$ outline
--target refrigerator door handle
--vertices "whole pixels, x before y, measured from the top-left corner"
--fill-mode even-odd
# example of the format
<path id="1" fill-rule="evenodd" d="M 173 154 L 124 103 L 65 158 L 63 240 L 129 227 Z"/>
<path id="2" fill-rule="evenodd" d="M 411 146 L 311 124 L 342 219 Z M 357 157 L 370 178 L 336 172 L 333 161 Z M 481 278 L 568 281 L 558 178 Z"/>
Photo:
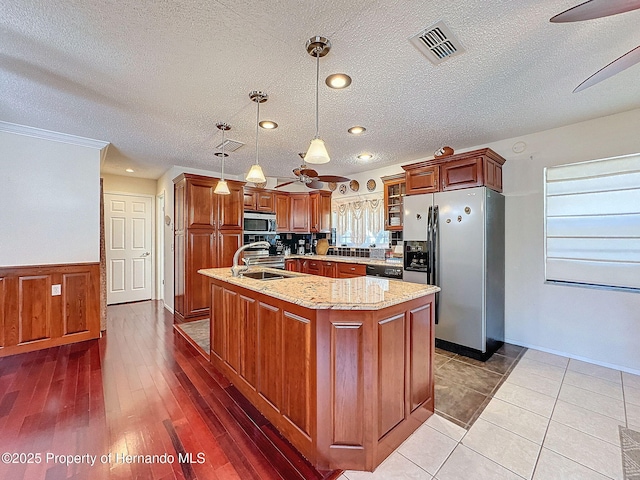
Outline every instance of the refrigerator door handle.
<path id="1" fill-rule="evenodd" d="M 432 237 L 431 242 L 431 250 L 430 254 L 431 270 L 432 285 L 439 285 L 439 250 L 438 252 L 439 244 L 439 208 L 437 204 L 433 208 L 431 223 L 431 233 Z M 439 293 L 435 293 L 435 324 L 438 324 L 439 320 L 439 310 L 438 306 L 439 300 Z"/>

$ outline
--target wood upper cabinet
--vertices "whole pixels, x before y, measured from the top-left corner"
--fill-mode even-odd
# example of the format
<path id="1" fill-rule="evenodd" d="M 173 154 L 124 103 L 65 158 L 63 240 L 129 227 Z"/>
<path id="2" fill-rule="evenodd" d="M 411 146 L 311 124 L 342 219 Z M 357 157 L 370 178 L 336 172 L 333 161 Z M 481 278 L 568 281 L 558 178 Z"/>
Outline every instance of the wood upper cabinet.
<path id="1" fill-rule="evenodd" d="M 403 230 L 403 213 L 404 209 L 403 205 L 406 192 L 405 174 L 398 174 L 390 176 L 381 177 L 384 187 L 385 230 Z"/>
<path id="2" fill-rule="evenodd" d="M 243 195 L 244 199 L 243 204 L 245 211 L 252 211 L 273 212 L 275 211 L 274 198 L 274 192 L 270 190 L 267 190 L 250 187 L 245 187 Z"/>
<path id="3" fill-rule="evenodd" d="M 436 158 L 414 164 L 401 166 L 405 170 L 406 180 L 406 194 L 409 195 L 461 189 L 474 187 L 482 185 L 502 193 L 502 169 L 505 159 L 490 149 L 486 148 L 442 158 Z"/>
<path id="4" fill-rule="evenodd" d="M 231 266 L 233 255 L 242 242 L 243 214 L 243 182 L 227 181 L 231 193 L 227 195 L 213 194 L 218 178 L 190 174 L 183 174 L 174 179 L 175 216 L 174 259 L 174 311 L 180 320 L 190 320 L 209 316 L 209 301 L 208 282 L 206 278 L 196 272 L 200 269 Z"/>
<path id="5" fill-rule="evenodd" d="M 227 181 L 228 186 L 230 191 L 230 195 L 215 195 L 218 207 L 217 212 L 217 219 L 218 217 L 217 227 L 222 230 L 243 230 L 243 210 L 242 202 L 243 188 L 242 183 Z"/>
<path id="6" fill-rule="evenodd" d="M 290 232 L 290 198 L 288 193 L 278 192 L 274 194 L 274 198 L 276 218 L 277 228 L 277 232 Z"/>
<path id="7" fill-rule="evenodd" d="M 305 193 L 289 193 L 290 203 L 289 229 L 291 232 L 306 233 L 310 233 L 309 218 L 309 194 Z"/>
<path id="8" fill-rule="evenodd" d="M 310 231 L 314 233 L 328 233 L 331 229 L 331 192 L 327 191 L 316 191 L 309 194 L 310 212 Z"/>

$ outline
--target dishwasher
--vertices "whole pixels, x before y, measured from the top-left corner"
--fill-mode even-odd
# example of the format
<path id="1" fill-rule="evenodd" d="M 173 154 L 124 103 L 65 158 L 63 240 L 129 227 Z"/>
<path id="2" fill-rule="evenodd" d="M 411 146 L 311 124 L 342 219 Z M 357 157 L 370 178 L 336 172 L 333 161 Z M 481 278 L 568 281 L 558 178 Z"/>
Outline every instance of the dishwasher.
<path id="1" fill-rule="evenodd" d="M 381 277 L 399 280 L 402 280 L 403 276 L 403 269 L 402 265 L 398 265 L 368 264 L 366 267 L 366 275 L 368 276 Z"/>

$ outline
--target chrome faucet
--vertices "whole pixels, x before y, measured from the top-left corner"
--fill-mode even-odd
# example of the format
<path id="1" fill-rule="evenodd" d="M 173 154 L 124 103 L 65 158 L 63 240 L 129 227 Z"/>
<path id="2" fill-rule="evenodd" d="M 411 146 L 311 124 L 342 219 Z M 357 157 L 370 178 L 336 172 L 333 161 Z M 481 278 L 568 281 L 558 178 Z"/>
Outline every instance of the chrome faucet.
<path id="1" fill-rule="evenodd" d="M 231 272 L 233 277 L 239 277 L 241 273 L 242 273 L 248 270 L 248 266 L 242 266 L 238 265 L 239 256 L 241 252 L 249 248 L 254 248 L 261 247 L 270 248 L 270 243 L 266 241 L 259 241 L 244 245 L 237 249 L 234 255 L 233 260 L 233 265 L 231 268 Z"/>

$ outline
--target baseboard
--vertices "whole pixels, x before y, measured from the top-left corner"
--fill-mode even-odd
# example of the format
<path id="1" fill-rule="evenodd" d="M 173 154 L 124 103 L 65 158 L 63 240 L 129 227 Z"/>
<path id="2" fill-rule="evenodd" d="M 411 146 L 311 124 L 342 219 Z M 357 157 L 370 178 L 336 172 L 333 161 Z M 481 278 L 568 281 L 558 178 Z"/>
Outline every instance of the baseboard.
<path id="1" fill-rule="evenodd" d="M 168 310 L 171 314 L 174 314 L 174 309 L 170 306 L 165 303 L 164 304 L 164 308 Z"/>

